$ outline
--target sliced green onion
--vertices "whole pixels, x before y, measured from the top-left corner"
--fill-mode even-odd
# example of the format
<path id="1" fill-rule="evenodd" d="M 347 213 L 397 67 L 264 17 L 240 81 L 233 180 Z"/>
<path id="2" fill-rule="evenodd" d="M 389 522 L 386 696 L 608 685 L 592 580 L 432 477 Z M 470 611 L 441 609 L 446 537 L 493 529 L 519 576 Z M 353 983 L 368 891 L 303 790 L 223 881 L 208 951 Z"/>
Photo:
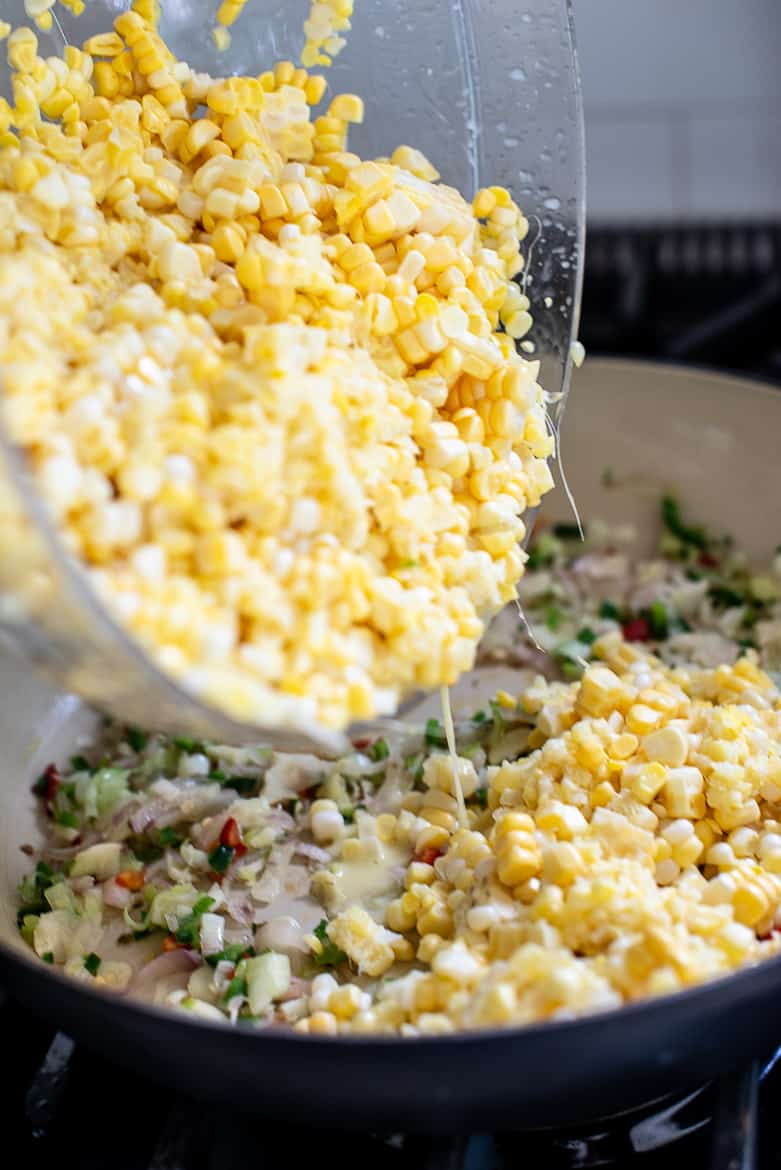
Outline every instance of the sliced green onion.
<path id="1" fill-rule="evenodd" d="M 374 742 L 369 749 L 369 755 L 373 761 L 378 762 L 389 757 L 390 753 L 390 749 L 386 740 L 382 738 Z"/>
<path id="2" fill-rule="evenodd" d="M 674 536 L 683 543 L 704 550 L 708 542 L 705 531 L 702 527 L 687 525 L 683 520 L 678 502 L 671 496 L 664 496 L 661 505 L 662 521 L 667 530 Z"/>
<path id="3" fill-rule="evenodd" d="M 148 740 L 147 734 L 141 730 L 135 727 L 128 727 L 126 731 L 125 737 L 129 745 L 135 752 L 140 753 L 147 746 Z"/>
<path id="4" fill-rule="evenodd" d="M 579 527 L 576 524 L 562 523 L 554 525 L 552 532 L 554 537 L 561 540 L 581 540 Z M 584 537 L 585 535 L 585 527 L 584 529 Z"/>
<path id="5" fill-rule="evenodd" d="M 44 962 L 51 965 L 54 964 L 54 954 L 50 951 L 46 951 L 41 957 Z"/>
<path id="6" fill-rule="evenodd" d="M 235 850 L 229 846 L 220 843 L 208 856 L 209 864 L 213 871 L 219 874 L 224 874 L 230 866 L 234 856 Z"/>
<path id="7" fill-rule="evenodd" d="M 560 607 L 553 605 L 546 608 L 544 615 L 544 621 L 547 628 L 553 632 L 559 628 L 564 614 Z"/>
<path id="8" fill-rule="evenodd" d="M 426 722 L 425 733 L 425 740 L 428 745 L 443 748 L 447 748 L 447 739 L 443 728 L 439 721 L 435 718 L 431 718 Z"/>
<path id="9" fill-rule="evenodd" d="M 165 848 L 170 847 L 176 847 L 181 843 L 182 839 L 175 829 L 171 826 L 167 826 L 159 831 L 158 838 L 159 844 Z"/>
<path id="10" fill-rule="evenodd" d="M 187 737 L 179 736 L 172 739 L 173 744 L 182 751 L 189 753 L 194 753 L 202 750 L 202 744 L 194 739 Z"/>
<path id="11" fill-rule="evenodd" d="M 226 1002 L 237 996 L 245 997 L 247 993 L 247 982 L 244 975 L 235 975 L 227 987 L 224 997 Z"/>
<path id="12" fill-rule="evenodd" d="M 313 933 L 323 946 L 321 952 L 313 957 L 319 966 L 336 966 L 346 961 L 347 955 L 335 944 L 331 941 L 327 933 L 328 920 L 324 918 L 318 924 Z"/>
<path id="13" fill-rule="evenodd" d="M 669 633 L 669 624 L 667 611 L 663 602 L 659 600 L 655 600 L 651 604 L 648 611 L 648 620 L 652 636 L 659 640 L 663 640 L 667 638 Z"/>
<path id="14" fill-rule="evenodd" d="M 97 975 L 102 961 L 99 955 L 94 952 L 90 952 L 84 959 L 84 967 L 93 976 Z"/>

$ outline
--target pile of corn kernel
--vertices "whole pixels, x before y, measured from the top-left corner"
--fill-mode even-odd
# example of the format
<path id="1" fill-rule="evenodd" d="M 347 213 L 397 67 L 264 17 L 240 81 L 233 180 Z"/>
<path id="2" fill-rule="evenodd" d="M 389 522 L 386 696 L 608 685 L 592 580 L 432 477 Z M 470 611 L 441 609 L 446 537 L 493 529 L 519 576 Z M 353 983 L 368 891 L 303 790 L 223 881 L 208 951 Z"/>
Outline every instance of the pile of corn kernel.
<path id="1" fill-rule="evenodd" d="M 281 724 L 312 717 L 331 727 L 394 710 L 403 691 L 452 683 L 472 665 L 485 617 L 512 597 L 524 564 L 522 512 L 552 486 L 546 460 L 552 452 L 536 365 L 515 352 L 529 325 L 528 302 L 515 282 L 527 223 L 504 189 L 483 189 L 470 207 L 415 149 L 402 145 L 389 160 L 363 161 L 347 149 L 348 126 L 364 116 L 360 98 L 341 94 L 316 118 L 326 82 L 287 61 L 256 77 L 211 78 L 176 60 L 156 31 L 157 5 L 137 0 L 108 33 L 43 59 L 32 29 L 18 28 L 6 40 L 13 77 L 13 105 L 0 100 L 0 345 L 6 426 L 25 453 L 66 544 L 110 609 L 173 678 L 237 717 Z M 317 5 L 308 49 L 331 28 L 320 7 L 349 19 L 344 5 Z"/>
<path id="2" fill-rule="evenodd" d="M 487 809 L 470 811 L 470 829 L 458 827 L 448 756 L 432 755 L 425 764 L 426 792 L 407 795 L 402 812 L 376 816 L 374 838 L 368 829 L 342 843 L 343 861 L 368 860 L 389 843 L 412 851 L 402 891 L 388 906 L 383 926 L 360 906 L 348 906 L 333 916 L 327 932 L 360 972 L 377 980 L 368 989 L 362 981 L 339 985 L 330 973 L 316 976 L 299 1031 L 324 1033 L 385 1030 L 432 1033 L 566 1017 L 681 989 L 778 952 L 781 897 L 781 695 L 750 655 L 716 669 L 669 669 L 644 651 L 611 633 L 594 644 L 598 659 L 577 683 L 549 683 L 540 678 L 519 697 L 520 707 L 534 717 L 531 755 L 489 768 L 480 781 L 469 759 L 459 761 L 465 796 L 487 782 Z M 323 870 L 318 886 L 327 903 L 333 875 Z M 399 976 L 398 962 L 415 958 L 415 967 Z"/>

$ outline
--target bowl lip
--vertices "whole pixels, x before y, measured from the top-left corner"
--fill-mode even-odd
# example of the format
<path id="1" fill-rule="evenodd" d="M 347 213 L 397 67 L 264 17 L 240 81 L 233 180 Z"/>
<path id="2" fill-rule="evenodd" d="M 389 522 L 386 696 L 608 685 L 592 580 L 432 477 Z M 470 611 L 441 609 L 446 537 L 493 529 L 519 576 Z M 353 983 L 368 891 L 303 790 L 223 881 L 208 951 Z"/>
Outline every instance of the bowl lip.
<path id="1" fill-rule="evenodd" d="M 59 972 L 48 970 L 32 950 L 0 940 L 0 961 L 24 971 L 47 986 L 52 979 L 60 982 L 67 995 L 88 1005 L 102 1000 L 127 1021 L 155 1019 L 163 1026 L 204 1028 L 221 1035 L 231 1035 L 231 1043 L 291 1043 L 331 1051 L 336 1045 L 340 1051 L 346 1048 L 387 1053 L 410 1046 L 435 1051 L 465 1044 L 498 1047 L 505 1043 L 534 1043 L 549 1036 L 551 1046 L 583 1031 L 589 1023 L 605 1028 L 620 1028 L 625 1020 L 627 1030 L 661 1010 L 685 1011 L 689 1007 L 714 1005 L 739 988 L 745 996 L 751 995 L 754 986 L 776 981 L 781 969 L 781 953 L 669 995 L 651 997 L 569 1019 L 544 1021 L 503 1028 L 464 1030 L 441 1036 L 343 1035 L 336 1037 L 311 1036 L 288 1029 L 240 1029 L 223 1022 L 189 1018 L 184 1012 L 75 983 Z M 613 373 L 635 374 L 639 368 L 665 377 L 690 378 L 692 374 L 708 380 L 723 390 L 744 394 L 747 390 L 762 397 L 766 402 L 775 401 L 781 410 L 781 386 L 763 379 L 702 367 L 632 358 L 595 356 L 589 360 L 589 369 L 602 368 Z M 723 1010 L 730 1011 L 729 1001 Z"/>
<path id="2" fill-rule="evenodd" d="M 88 575 L 70 555 L 58 534 L 44 502 L 35 488 L 32 475 L 20 446 L 11 439 L 0 408 L 0 467 L 4 467 L 22 514 L 31 521 L 58 573 L 62 575 L 74 602 L 114 645 L 125 658 L 131 660 L 139 672 L 153 683 L 159 694 L 165 694 L 179 706 L 189 705 L 193 713 L 213 727 L 220 726 L 220 736 L 224 741 L 245 744 L 262 742 L 264 733 L 274 735 L 276 729 L 263 725 L 240 722 L 185 688 L 158 666 L 151 654 L 145 652 L 140 641 L 129 635 L 114 617 L 91 584 Z M 321 728 L 315 737 L 311 733 L 313 723 L 305 719 L 299 724 L 289 724 L 286 729 L 289 735 L 302 735 L 311 747 L 297 750 L 318 750 L 325 754 L 343 752 L 348 745 L 348 735 Z"/>

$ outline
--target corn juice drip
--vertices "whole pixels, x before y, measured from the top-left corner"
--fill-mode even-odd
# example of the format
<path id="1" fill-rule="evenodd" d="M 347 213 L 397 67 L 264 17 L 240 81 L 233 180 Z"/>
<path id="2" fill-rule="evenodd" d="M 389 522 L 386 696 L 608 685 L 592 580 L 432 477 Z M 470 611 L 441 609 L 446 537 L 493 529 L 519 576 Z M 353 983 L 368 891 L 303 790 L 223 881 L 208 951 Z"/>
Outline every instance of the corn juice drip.
<path id="1" fill-rule="evenodd" d="M 453 782 L 454 792 L 458 808 L 458 819 L 462 828 L 468 828 L 468 819 L 459 770 L 455 739 L 455 734 L 448 686 L 443 686 L 440 691 L 444 728 L 453 770 Z"/>

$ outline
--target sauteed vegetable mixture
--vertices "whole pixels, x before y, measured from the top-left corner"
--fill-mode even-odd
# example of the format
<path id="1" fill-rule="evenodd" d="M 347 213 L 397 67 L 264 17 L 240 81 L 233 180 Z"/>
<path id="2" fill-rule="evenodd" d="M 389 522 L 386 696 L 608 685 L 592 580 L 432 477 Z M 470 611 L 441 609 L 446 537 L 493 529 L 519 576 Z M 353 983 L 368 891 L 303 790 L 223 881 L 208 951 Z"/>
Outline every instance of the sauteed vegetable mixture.
<path id="1" fill-rule="evenodd" d="M 46 828 L 46 842 L 21 890 L 20 928 L 39 956 L 84 982 L 140 994 L 199 1016 L 322 1034 L 358 1032 L 436 1033 L 572 1016 L 679 989 L 778 953 L 781 916 L 781 559 L 753 574 L 732 546 L 684 520 L 675 501 L 665 499 L 659 556 L 634 560 L 621 543 L 628 534 L 591 528 L 584 545 L 568 527 L 542 532 L 533 545 L 522 600 L 537 646 L 508 611 L 490 634 L 485 653 L 532 667 L 517 695 L 505 693 L 457 724 L 460 778 L 467 801 L 469 827 L 459 825 L 443 728 L 436 720 L 402 735 L 356 743 L 353 754 L 333 761 L 147 735 L 139 729 L 111 727 L 65 767 L 50 766 L 36 785 Z"/>

